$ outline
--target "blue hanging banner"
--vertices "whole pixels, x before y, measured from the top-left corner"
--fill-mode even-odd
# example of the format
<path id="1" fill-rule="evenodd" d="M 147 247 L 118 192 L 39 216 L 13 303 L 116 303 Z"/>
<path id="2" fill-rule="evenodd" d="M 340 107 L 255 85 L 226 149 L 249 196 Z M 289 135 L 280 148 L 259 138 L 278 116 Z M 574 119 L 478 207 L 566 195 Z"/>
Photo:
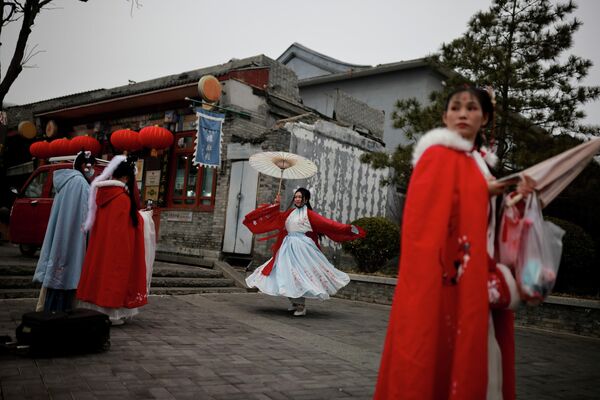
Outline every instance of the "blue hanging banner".
<path id="1" fill-rule="evenodd" d="M 196 113 L 198 120 L 197 124 L 198 128 L 195 144 L 195 149 L 193 161 L 194 165 L 199 165 L 214 168 L 220 167 L 221 158 L 222 126 L 225 115 L 220 113 L 205 110 L 197 108 Z"/>

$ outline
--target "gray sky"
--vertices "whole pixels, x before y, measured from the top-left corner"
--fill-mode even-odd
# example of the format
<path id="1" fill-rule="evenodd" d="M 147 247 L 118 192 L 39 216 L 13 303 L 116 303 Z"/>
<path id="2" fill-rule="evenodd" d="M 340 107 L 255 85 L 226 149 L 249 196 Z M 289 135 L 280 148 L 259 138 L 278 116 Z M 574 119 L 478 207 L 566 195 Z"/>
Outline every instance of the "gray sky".
<path id="1" fill-rule="evenodd" d="M 108 88 L 127 84 L 128 80 L 141 81 L 226 62 L 232 58 L 243 58 L 259 54 L 276 58 L 295 41 L 315 50 L 343 61 L 358 64 L 374 65 L 423 57 L 465 32 L 468 19 L 478 10 L 488 8 L 491 2 L 482 0 L 374 0 L 369 2 L 362 0 L 236 0 L 140 0 L 142 8 L 135 8 L 130 15 L 131 3 L 124 0 L 93 0 L 83 3 L 73 0 L 55 0 L 53 9 L 44 11 L 38 17 L 28 44 L 42 51 L 28 63 L 35 68 L 26 68 L 13 85 L 5 101 L 10 103 L 23 104 L 99 88 Z M 600 16 L 600 0 L 579 0 L 576 15 L 584 24 L 576 35 L 571 53 L 592 60 L 594 64 L 584 85 L 600 85 L 600 25 L 597 21 Z M 16 26 L 3 32 L 1 61 L 4 72 L 16 38 Z M 586 122 L 600 125 L 600 101 L 585 107 L 588 117 Z"/>

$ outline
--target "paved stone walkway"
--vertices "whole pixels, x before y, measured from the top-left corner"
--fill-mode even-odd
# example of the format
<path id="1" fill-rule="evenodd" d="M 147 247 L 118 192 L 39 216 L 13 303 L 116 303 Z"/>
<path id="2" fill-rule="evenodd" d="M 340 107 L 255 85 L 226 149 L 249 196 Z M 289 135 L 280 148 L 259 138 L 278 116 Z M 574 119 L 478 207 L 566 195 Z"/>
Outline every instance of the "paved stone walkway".
<path id="1" fill-rule="evenodd" d="M 264 400 L 369 399 L 372 395 L 390 307 L 336 299 L 323 302 L 309 301 L 307 317 L 294 318 L 286 310 L 287 300 L 251 293 L 161 297 L 151 297 L 149 305 L 131 322 L 111 329 L 112 349 L 105 353 L 49 359 L 33 359 L 4 354 L 0 354 L 0 383 L 2 399 L 248 399 Z M 600 341 L 539 331 L 517 329 L 518 399 L 600 399 Z M 31 310 L 35 300 L 1 300 L 0 305 L 0 335 L 12 335 L 22 313 Z"/>

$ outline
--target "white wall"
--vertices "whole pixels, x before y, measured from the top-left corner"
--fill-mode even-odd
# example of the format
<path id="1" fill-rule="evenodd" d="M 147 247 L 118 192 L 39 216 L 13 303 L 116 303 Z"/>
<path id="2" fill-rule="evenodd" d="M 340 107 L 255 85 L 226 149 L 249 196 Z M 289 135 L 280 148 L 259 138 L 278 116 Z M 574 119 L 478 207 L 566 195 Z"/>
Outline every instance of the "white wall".
<path id="1" fill-rule="evenodd" d="M 313 125 L 301 123 L 288 123 L 285 127 L 291 134 L 290 151 L 308 158 L 318 166 L 317 175 L 305 180 L 287 181 L 286 200 L 290 201 L 294 191 L 298 186 L 310 187 L 313 197 L 311 201 L 316 212 L 339 222 L 348 223 L 358 218 L 372 216 L 385 216 L 388 189 L 380 185 L 380 180 L 389 174 L 388 169 L 376 170 L 360 161 L 360 157 L 365 151 L 382 149 L 378 143 L 364 137 L 352 130 L 329 122 L 319 121 Z M 331 242 L 326 240 L 325 245 L 338 248 Z"/>

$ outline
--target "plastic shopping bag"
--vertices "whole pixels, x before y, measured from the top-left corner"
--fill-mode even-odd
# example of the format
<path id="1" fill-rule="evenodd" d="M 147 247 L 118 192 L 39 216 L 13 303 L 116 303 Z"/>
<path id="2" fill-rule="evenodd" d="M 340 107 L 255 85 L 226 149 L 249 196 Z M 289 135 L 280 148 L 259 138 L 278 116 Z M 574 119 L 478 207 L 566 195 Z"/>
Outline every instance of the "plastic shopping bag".
<path id="1" fill-rule="evenodd" d="M 497 243 L 498 245 L 498 262 L 513 269 L 516 265 L 520 249 L 524 223 L 523 215 L 524 209 L 523 204 L 514 204 L 509 206 L 505 203 L 510 200 L 516 193 L 507 196 L 502 208 L 503 212 L 501 217 Z"/>
<path id="2" fill-rule="evenodd" d="M 524 300 L 542 300 L 549 295 L 555 284 L 562 252 L 562 238 L 565 232 L 564 230 L 552 223 L 543 219 L 541 206 L 537 197 L 534 192 L 527 199 L 522 220 L 523 226 L 519 251 L 515 267 L 518 287 Z"/>

